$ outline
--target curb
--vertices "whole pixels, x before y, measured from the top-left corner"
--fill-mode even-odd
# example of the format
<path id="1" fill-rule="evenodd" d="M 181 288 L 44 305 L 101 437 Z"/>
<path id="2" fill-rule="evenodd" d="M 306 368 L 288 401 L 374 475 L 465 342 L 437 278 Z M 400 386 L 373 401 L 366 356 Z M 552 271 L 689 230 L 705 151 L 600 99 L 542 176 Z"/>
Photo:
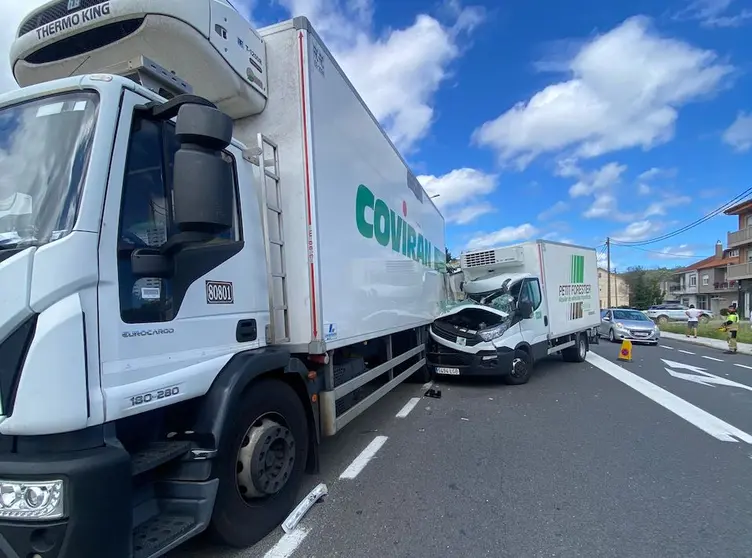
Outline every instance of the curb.
<path id="1" fill-rule="evenodd" d="M 661 331 L 661 338 L 670 339 L 685 342 L 690 344 L 699 345 L 720 350 L 724 350 L 727 348 L 727 344 L 721 340 L 709 338 L 704 338 L 698 337 L 697 339 L 691 338 L 687 338 L 683 335 L 670 332 L 665 332 Z M 752 355 L 752 345 L 739 343 L 737 351 L 738 354 Z"/>

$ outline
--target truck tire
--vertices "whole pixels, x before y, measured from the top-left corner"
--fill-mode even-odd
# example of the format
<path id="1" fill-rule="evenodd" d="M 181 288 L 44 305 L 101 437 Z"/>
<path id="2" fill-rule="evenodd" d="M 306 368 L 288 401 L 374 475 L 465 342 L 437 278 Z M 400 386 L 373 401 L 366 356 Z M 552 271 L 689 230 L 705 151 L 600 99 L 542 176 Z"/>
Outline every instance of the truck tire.
<path id="1" fill-rule="evenodd" d="M 296 504 L 305 469 L 309 436 L 305 410 L 299 397 L 293 389 L 282 381 L 266 379 L 250 385 L 233 411 L 220 445 L 214 471 L 220 481 L 209 532 L 217 542 L 238 548 L 251 546 L 263 538 L 280 524 Z"/>
<path id="2" fill-rule="evenodd" d="M 516 349 L 514 354 L 513 365 L 513 370 L 507 375 L 503 377 L 503 381 L 509 385 L 519 385 L 526 384 L 529 380 L 532 373 L 532 360 L 528 352 L 520 349 Z"/>
<path id="3" fill-rule="evenodd" d="M 587 340 L 585 334 L 578 334 L 574 346 L 566 348 L 562 352 L 562 357 L 565 362 L 584 362 L 587 354 Z"/>

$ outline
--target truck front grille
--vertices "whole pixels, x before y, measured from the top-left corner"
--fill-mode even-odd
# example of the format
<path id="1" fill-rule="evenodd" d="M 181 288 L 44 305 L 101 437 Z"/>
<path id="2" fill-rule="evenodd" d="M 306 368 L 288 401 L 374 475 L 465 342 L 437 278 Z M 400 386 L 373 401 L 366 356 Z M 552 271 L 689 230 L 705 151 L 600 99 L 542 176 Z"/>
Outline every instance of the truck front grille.
<path id="1" fill-rule="evenodd" d="M 434 334 L 443 339 L 456 343 L 457 337 L 462 337 L 466 339 L 466 346 L 475 346 L 482 340 L 475 334 L 469 334 L 461 332 L 451 326 L 444 326 L 435 321 L 431 328 Z"/>

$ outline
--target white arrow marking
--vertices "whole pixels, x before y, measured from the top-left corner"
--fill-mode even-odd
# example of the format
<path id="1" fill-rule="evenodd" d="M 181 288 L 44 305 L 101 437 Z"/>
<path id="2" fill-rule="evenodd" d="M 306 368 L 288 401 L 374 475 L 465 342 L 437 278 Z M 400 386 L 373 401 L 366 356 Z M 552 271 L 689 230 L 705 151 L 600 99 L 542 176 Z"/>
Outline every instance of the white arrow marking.
<path id="1" fill-rule="evenodd" d="M 705 368 L 700 367 L 677 362 L 665 359 L 661 359 L 665 364 L 667 366 L 676 369 L 684 369 L 689 370 L 698 374 L 707 375 L 712 376 L 712 374 L 707 373 Z"/>
<path id="2" fill-rule="evenodd" d="M 671 376 L 689 381 L 711 387 L 715 387 L 712 385 L 723 385 L 752 391 L 752 387 L 744 384 L 738 383 L 728 379 L 717 376 L 708 372 L 703 368 L 676 362 L 664 359 L 660 359 L 669 367 L 665 369 Z M 670 368 L 679 369 L 686 369 L 701 375 L 688 374 L 671 370 Z"/>

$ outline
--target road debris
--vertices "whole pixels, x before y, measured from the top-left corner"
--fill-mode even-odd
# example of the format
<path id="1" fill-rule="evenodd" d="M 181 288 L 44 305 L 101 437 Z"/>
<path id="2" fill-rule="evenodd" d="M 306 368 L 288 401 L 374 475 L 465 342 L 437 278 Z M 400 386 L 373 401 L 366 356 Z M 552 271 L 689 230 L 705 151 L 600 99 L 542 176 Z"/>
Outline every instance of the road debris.
<path id="1" fill-rule="evenodd" d="M 282 524 L 282 527 L 285 533 L 290 533 L 298 524 L 303 517 L 317 501 L 327 495 L 328 491 L 327 487 L 324 483 L 320 483 L 304 498 L 288 516 Z"/>

